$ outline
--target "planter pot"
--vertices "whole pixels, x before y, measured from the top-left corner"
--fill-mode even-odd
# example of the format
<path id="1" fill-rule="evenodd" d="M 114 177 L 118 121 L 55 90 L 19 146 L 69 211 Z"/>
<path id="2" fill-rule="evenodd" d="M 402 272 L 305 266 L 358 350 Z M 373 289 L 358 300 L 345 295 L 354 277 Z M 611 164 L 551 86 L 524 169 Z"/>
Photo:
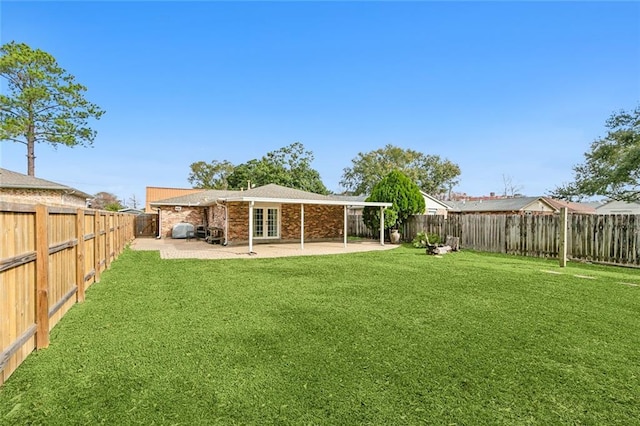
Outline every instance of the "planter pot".
<path id="1" fill-rule="evenodd" d="M 390 242 L 393 244 L 399 244 L 400 242 L 400 234 L 398 230 L 392 230 L 390 233 Z"/>

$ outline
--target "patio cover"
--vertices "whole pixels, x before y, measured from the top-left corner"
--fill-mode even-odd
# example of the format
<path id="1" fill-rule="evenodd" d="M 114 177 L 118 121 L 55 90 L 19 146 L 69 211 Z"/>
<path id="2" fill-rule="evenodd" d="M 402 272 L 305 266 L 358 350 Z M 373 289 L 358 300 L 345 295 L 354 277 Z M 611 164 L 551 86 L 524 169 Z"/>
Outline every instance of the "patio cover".
<path id="1" fill-rule="evenodd" d="M 301 204 L 301 217 L 300 230 L 301 240 L 300 244 L 302 249 L 304 249 L 304 205 L 333 205 L 344 206 L 344 228 L 343 235 L 345 248 L 347 245 L 347 206 L 375 207 L 380 207 L 380 244 L 384 246 L 384 209 L 392 206 L 392 203 L 384 202 L 373 202 L 346 200 L 285 187 L 274 184 L 267 185 L 245 191 L 231 193 L 217 199 L 217 201 L 232 202 L 245 202 L 249 204 L 249 253 L 253 252 L 253 208 L 256 203 Z"/>

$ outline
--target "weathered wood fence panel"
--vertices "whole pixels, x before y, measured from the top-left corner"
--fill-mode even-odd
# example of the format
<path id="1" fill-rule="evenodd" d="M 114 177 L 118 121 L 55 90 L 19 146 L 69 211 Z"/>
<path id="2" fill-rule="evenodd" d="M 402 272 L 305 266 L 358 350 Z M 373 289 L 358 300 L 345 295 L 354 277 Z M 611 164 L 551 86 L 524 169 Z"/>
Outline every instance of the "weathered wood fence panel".
<path id="1" fill-rule="evenodd" d="M 572 215 L 569 219 L 569 249 L 571 258 L 590 261 L 623 265 L 640 265 L 640 216 L 634 215 Z"/>
<path id="2" fill-rule="evenodd" d="M 365 225 L 361 215 L 349 215 L 347 219 L 347 228 L 348 236 L 360 237 L 365 238 L 376 238 L 376 232 L 369 229 Z"/>
<path id="3" fill-rule="evenodd" d="M 404 224 L 401 231 L 403 241 L 409 242 L 420 232 L 437 233 L 443 242 L 448 235 L 460 237 L 460 247 L 474 250 L 528 256 L 557 258 L 560 250 L 560 215 L 512 215 L 478 214 L 467 215 L 449 214 L 446 220 L 443 216 L 423 215 L 414 215 Z M 569 216 L 567 228 L 568 248 L 568 257 L 572 259 L 631 266 L 640 266 L 640 215 L 587 215 L 573 214 Z M 354 215 L 349 217 L 349 235 L 374 238 L 374 233 L 367 229 L 360 216 Z"/>
<path id="4" fill-rule="evenodd" d="M 83 301 L 85 288 L 94 282 L 99 281 L 99 272 L 105 269 L 134 237 L 134 215 L 91 210 L 4 203 L 0 203 L 0 386 L 35 348 L 47 347 L 49 340 L 49 332 L 75 303 Z"/>

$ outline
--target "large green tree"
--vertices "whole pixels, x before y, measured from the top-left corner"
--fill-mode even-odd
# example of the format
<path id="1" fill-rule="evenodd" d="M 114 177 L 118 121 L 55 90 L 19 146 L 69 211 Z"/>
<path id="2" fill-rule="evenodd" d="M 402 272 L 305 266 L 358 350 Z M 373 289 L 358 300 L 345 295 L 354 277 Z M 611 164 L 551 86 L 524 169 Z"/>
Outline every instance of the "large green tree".
<path id="1" fill-rule="evenodd" d="M 225 160 L 221 161 L 214 160 L 210 163 L 200 161 L 190 164 L 191 171 L 188 180 L 194 188 L 205 189 L 227 189 L 229 185 L 227 179 L 230 174 L 234 171 L 234 165 L 230 162 Z"/>
<path id="2" fill-rule="evenodd" d="M 385 229 L 396 228 L 408 219 L 411 215 L 424 213 L 425 209 L 425 201 L 418 186 L 408 177 L 398 170 L 394 170 L 377 183 L 372 189 L 371 193 L 365 201 L 382 202 L 389 202 L 393 203 L 392 207 L 385 210 L 385 218 L 384 225 Z M 371 230 L 379 230 L 380 226 L 380 209 L 372 207 L 365 207 L 363 211 L 363 221 Z"/>
<path id="3" fill-rule="evenodd" d="M 612 114 L 606 122 L 607 133 L 605 137 L 595 140 L 591 145 L 590 150 L 584 154 L 585 159 L 584 163 L 574 166 L 574 181 L 558 187 L 549 194 L 557 198 L 572 200 L 579 200 L 585 197 L 594 196 L 604 196 L 611 199 L 632 202 L 640 202 L 640 105 L 631 111 L 622 111 Z"/>
<path id="4" fill-rule="evenodd" d="M 424 191 L 431 194 L 440 194 L 445 193 L 458 183 L 457 179 L 460 174 L 460 169 L 458 165 L 446 159 L 442 159 L 436 155 L 428 155 L 409 149 L 403 149 L 389 144 L 383 148 L 365 153 L 359 153 L 352 161 L 352 166 L 344 169 L 343 176 L 340 183 L 347 191 L 357 195 L 365 195 L 370 194 L 375 184 L 393 170 L 400 170 Z"/>
<path id="5" fill-rule="evenodd" d="M 271 183 L 320 194 L 328 194 L 329 192 L 322 182 L 320 174 L 310 166 L 314 158 L 312 152 L 305 149 L 303 144 L 298 141 L 285 147 L 269 152 L 260 159 L 254 159 L 235 167 L 232 173 L 227 176 L 227 181 L 230 188 L 238 189 L 246 186 L 250 182 L 252 186 L 261 186 Z"/>
<path id="6" fill-rule="evenodd" d="M 86 100 L 83 93 L 88 89 L 75 81 L 75 77 L 59 66 L 53 56 L 39 49 L 33 49 L 23 43 L 10 42 L 0 47 L 0 74 L 6 81 L 6 89 L 0 96 L 0 140 L 22 143 L 27 147 L 27 171 L 30 176 L 35 176 L 35 144 L 42 142 L 48 143 L 54 146 L 63 145 L 71 147 L 92 145 L 97 133 L 87 125 L 90 118 L 98 119 L 105 113 L 98 106 Z"/>

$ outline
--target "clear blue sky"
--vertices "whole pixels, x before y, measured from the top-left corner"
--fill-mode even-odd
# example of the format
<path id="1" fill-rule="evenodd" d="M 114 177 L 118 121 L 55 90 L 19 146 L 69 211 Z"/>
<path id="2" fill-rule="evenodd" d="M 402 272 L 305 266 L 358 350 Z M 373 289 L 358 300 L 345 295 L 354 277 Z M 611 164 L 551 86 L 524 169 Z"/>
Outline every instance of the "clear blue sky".
<path id="1" fill-rule="evenodd" d="M 145 186 L 188 187 L 189 164 L 196 161 L 227 160 L 239 164 L 299 140 L 316 155 L 313 164 L 330 190 L 337 191 L 343 170 L 357 154 L 392 144 L 444 157 L 460 165 L 462 172 L 457 190 L 477 195 L 504 191 L 502 175 L 510 175 L 526 195 L 539 195 L 572 178 L 572 166 L 581 161 L 592 140 L 605 134 L 604 123 L 612 112 L 634 108 L 640 100 L 640 3 L 636 2 L 89 2 L 4 1 L 0 4 L 1 43 L 15 40 L 46 51 L 90 90 L 85 95 L 108 112 L 93 126 L 99 132 L 93 148 L 36 147 L 36 175 L 94 193 L 107 190 L 125 200 L 134 195 L 143 203 Z M 1 166 L 26 174 L 25 146 L 1 142 Z"/>

